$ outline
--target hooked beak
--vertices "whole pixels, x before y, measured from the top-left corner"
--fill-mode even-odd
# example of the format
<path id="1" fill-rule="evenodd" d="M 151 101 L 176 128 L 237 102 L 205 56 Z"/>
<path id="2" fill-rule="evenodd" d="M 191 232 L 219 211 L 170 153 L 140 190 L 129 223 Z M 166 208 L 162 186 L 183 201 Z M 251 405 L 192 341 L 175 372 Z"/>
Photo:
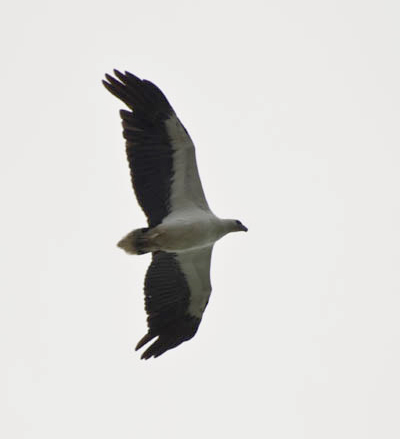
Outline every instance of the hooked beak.
<path id="1" fill-rule="evenodd" d="M 248 228 L 243 225 L 242 226 L 241 231 L 247 232 L 248 230 Z"/>

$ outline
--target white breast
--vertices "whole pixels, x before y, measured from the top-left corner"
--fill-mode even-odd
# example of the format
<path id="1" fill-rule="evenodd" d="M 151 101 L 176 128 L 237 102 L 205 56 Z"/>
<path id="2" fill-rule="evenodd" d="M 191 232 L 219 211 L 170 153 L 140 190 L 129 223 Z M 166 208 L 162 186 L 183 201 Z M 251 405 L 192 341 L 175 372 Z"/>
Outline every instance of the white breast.
<path id="1" fill-rule="evenodd" d="M 210 212 L 205 212 L 199 209 L 192 210 L 178 213 L 174 212 L 167 216 L 162 223 L 156 228 L 162 238 L 162 248 L 168 251 L 182 251 L 191 249 L 202 248 L 211 245 L 216 241 L 223 236 L 220 224 L 220 220 Z"/>

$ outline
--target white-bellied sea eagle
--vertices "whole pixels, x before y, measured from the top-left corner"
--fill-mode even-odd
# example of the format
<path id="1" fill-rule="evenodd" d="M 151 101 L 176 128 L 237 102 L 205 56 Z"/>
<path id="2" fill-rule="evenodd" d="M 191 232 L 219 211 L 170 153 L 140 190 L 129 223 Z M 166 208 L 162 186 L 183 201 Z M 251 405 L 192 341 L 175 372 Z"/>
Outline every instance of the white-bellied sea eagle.
<path id="1" fill-rule="evenodd" d="M 157 357 L 193 337 L 197 331 L 211 292 L 210 271 L 211 256 L 214 243 L 228 233 L 248 230 L 240 221 L 232 219 L 220 219 L 210 210 L 203 191 L 196 163 L 194 144 L 163 93 L 150 81 L 140 79 L 131 73 L 114 70 L 115 78 L 107 74 L 103 83 L 107 90 L 126 104 L 130 111 L 120 110 L 127 153 L 133 186 L 137 199 L 147 218 L 148 227 L 133 230 L 117 244 L 129 254 L 152 253 L 152 260 L 145 277 L 144 287 L 146 311 L 148 315 L 148 332 L 136 345 L 137 350 L 152 340 L 157 339 L 142 353 L 142 358 Z"/>

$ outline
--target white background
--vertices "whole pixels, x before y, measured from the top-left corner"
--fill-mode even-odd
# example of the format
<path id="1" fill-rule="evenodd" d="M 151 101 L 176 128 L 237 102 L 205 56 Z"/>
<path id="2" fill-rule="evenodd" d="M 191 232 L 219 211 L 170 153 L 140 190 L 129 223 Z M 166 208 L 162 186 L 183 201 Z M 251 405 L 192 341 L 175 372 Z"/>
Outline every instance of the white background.
<path id="1" fill-rule="evenodd" d="M 11 2 L 0 14 L 1 74 L 0 88 L 1 122 L 1 292 L 0 317 L 2 381 L 0 437 L 9 439 L 132 438 L 240 438 L 309 439 L 400 438 L 399 268 L 400 260 L 399 8 L 398 1 L 170 1 L 33 1 Z M 196 338 L 154 361 L 141 361 L 133 347 L 147 330 L 141 285 L 150 257 L 129 257 L 114 246 L 125 233 L 146 223 L 131 190 L 118 113 L 122 105 L 101 86 L 102 75 L 114 68 L 125 69 L 156 83 L 164 91 L 196 143 L 201 178 L 211 207 L 218 216 L 238 218 L 249 228 L 249 233 L 229 235 L 215 246 L 212 268 L 213 293 Z"/>

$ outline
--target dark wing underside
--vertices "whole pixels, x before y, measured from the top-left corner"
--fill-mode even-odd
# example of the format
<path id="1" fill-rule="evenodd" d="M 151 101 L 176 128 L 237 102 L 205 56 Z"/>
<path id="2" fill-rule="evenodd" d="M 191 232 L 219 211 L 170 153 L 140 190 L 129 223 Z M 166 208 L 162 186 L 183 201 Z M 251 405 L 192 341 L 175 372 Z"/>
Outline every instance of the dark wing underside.
<path id="1" fill-rule="evenodd" d="M 153 84 L 146 80 L 142 80 L 127 72 L 123 74 L 115 70 L 114 73 L 118 80 L 109 75 L 105 75 L 108 82 L 103 81 L 104 86 L 114 95 L 125 103 L 132 111 L 120 110 L 122 120 L 123 134 L 126 140 L 126 151 L 131 173 L 131 177 L 136 196 L 148 220 L 149 226 L 153 227 L 161 223 L 164 217 L 170 213 L 170 193 L 173 174 L 173 152 L 164 122 L 173 115 L 174 111 L 161 91 Z"/>
<path id="2" fill-rule="evenodd" d="M 145 306 L 148 316 L 148 332 L 139 342 L 136 347 L 136 351 L 155 337 L 159 338 L 143 353 L 141 358 L 147 359 L 153 356 L 158 357 L 166 351 L 193 337 L 196 333 L 201 319 L 188 314 L 188 310 L 191 295 L 188 283 L 178 262 L 176 254 L 158 251 L 152 254 L 152 262 L 148 269 L 145 280 Z"/>

